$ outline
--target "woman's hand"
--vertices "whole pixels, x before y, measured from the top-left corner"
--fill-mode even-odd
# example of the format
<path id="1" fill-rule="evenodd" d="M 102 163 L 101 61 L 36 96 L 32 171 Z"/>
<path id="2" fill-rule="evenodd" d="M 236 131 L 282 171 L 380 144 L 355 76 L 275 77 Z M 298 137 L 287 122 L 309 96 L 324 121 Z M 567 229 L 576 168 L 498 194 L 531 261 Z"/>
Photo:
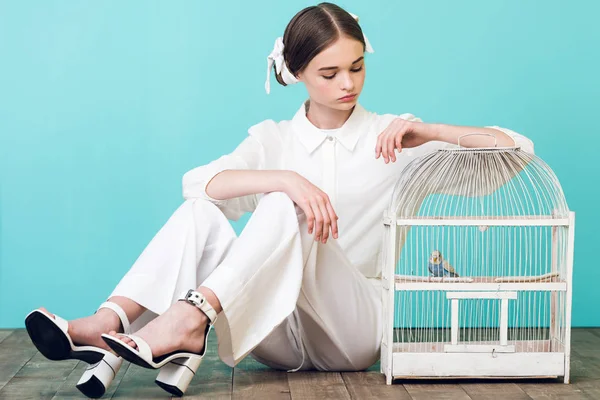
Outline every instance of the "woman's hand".
<path id="1" fill-rule="evenodd" d="M 409 148 L 421 145 L 435 139 L 435 133 L 430 124 L 427 124 L 422 122 L 410 121 L 400 118 L 396 118 L 390 124 L 378 137 L 375 150 L 377 159 L 382 154 L 386 164 L 390 161 L 395 162 L 396 158 L 395 149 L 401 152 L 403 148 Z"/>
<path id="2" fill-rule="evenodd" d="M 292 171 L 285 171 L 289 174 L 285 178 L 285 188 L 284 192 L 303 210 L 307 217 L 308 225 L 308 233 L 312 234 L 314 228 L 314 239 L 325 244 L 329 236 L 329 230 L 331 229 L 332 237 L 338 239 L 338 228 L 337 223 L 338 217 L 333 209 L 328 195 L 301 175 Z"/>

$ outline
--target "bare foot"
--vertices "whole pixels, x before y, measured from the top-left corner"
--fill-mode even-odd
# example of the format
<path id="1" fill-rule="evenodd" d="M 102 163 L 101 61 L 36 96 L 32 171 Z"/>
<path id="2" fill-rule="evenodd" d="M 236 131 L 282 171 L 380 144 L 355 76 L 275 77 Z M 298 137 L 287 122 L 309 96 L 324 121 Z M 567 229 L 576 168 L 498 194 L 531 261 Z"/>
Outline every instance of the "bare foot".
<path id="1" fill-rule="evenodd" d="M 89 345 L 99 347 L 110 351 L 109 346 L 101 339 L 101 334 L 121 329 L 121 323 L 117 314 L 113 310 L 103 308 L 99 310 L 93 315 L 68 322 L 68 333 L 75 345 Z M 49 316 L 54 318 L 53 314 L 43 307 L 40 307 L 40 311 L 44 312 Z"/>
<path id="2" fill-rule="evenodd" d="M 187 351 L 195 353 L 199 353 L 203 350 L 205 331 L 208 321 L 208 317 L 201 311 L 192 305 L 181 301 L 176 301 L 167 311 L 150 322 L 135 334 L 145 340 L 151 349 L 153 358 L 178 350 Z M 137 350 L 137 346 L 134 341 L 126 337 L 118 335 L 115 331 L 109 333 L 118 337 L 125 343 Z"/>

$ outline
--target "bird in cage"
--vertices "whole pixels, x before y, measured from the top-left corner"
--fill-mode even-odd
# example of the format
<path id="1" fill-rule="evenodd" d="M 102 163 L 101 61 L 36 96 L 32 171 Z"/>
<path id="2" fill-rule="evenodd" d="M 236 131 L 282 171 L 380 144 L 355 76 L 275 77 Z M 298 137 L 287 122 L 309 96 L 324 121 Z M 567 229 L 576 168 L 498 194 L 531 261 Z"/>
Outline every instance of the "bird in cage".
<path id="1" fill-rule="evenodd" d="M 438 250 L 434 250 L 431 254 L 429 259 L 428 268 L 430 273 L 432 277 L 459 277 L 454 268 L 450 265 L 448 261 L 443 259 L 442 253 Z"/>

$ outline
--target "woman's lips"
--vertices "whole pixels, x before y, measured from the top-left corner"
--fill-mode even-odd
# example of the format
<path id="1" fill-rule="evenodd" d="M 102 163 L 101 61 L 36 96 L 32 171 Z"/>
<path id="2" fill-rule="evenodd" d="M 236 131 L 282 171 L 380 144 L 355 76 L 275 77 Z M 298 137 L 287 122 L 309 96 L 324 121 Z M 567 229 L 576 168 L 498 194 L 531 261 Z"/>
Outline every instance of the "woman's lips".
<path id="1" fill-rule="evenodd" d="M 357 94 L 355 94 L 351 95 L 345 96 L 339 99 L 341 101 L 350 101 L 355 99 L 356 95 Z"/>

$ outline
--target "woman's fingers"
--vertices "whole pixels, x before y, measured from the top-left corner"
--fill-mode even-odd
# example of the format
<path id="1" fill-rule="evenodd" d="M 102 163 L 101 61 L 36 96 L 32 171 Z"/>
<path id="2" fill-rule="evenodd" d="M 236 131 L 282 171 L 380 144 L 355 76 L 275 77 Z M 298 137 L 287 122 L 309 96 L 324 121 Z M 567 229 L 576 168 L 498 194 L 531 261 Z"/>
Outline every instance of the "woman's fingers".
<path id="1" fill-rule="evenodd" d="M 392 162 L 396 162 L 395 145 L 395 139 L 396 135 L 390 135 L 387 139 L 387 146 L 389 153 L 388 155 Z"/>
<path id="2" fill-rule="evenodd" d="M 401 135 L 397 134 L 399 135 L 395 135 L 395 146 L 401 153 L 402 149 L 402 143 L 403 135 Z"/>
<path id="3" fill-rule="evenodd" d="M 334 239 L 338 239 L 338 227 L 337 223 L 338 217 L 335 212 L 330 202 L 327 202 L 326 206 L 328 211 L 331 218 L 331 228 Z"/>
<path id="4" fill-rule="evenodd" d="M 383 156 L 383 140 L 386 136 L 389 128 L 385 128 L 379 135 L 377 139 L 376 150 L 375 148 L 376 154 L 376 158 L 379 158 L 382 154 Z"/>
<path id="5" fill-rule="evenodd" d="M 319 206 L 321 213 L 323 216 L 323 229 L 321 239 L 322 243 L 326 243 L 329 236 L 329 232 L 331 223 L 331 218 L 329 212 L 327 208 L 326 203 L 324 196 L 317 196 L 317 202 Z M 329 202 L 328 198 L 326 202 Z"/>
<path id="6" fill-rule="evenodd" d="M 308 233 L 312 235 L 313 231 L 315 223 L 315 216 L 312 210 L 312 208 L 310 202 L 308 202 L 303 206 L 303 210 L 305 214 L 307 219 L 308 229 Z"/>
<path id="7" fill-rule="evenodd" d="M 383 135 L 381 139 L 382 155 L 386 163 L 390 162 L 389 161 L 388 156 L 388 148 L 387 150 L 388 141 L 386 140 L 387 136 Z"/>
<path id="8" fill-rule="evenodd" d="M 315 225 L 314 236 L 317 241 L 321 240 L 322 233 L 323 227 L 323 216 L 320 210 L 320 208 L 316 200 L 316 199 L 313 198 L 311 202 L 311 207 L 315 217 Z"/>

